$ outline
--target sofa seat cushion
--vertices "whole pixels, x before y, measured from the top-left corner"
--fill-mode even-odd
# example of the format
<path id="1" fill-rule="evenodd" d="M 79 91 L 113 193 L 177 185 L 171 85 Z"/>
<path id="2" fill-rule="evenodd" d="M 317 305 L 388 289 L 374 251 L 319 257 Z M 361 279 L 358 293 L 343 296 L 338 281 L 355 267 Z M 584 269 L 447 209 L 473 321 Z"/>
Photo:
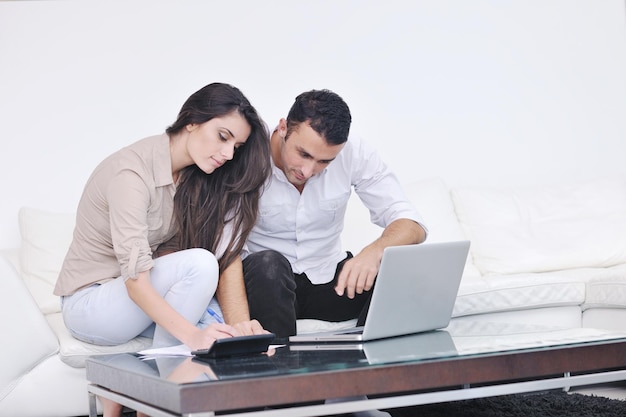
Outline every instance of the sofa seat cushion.
<path id="1" fill-rule="evenodd" d="M 601 268 L 584 268 L 579 269 L 540 273 L 513 274 L 507 275 L 492 275 L 462 280 L 453 313 L 453 317 L 517 310 L 574 305 L 582 305 L 585 301 L 586 282 L 596 277 L 604 276 L 605 270 Z"/>
<path id="2" fill-rule="evenodd" d="M 531 272 L 542 272 L 591 267 L 609 267 L 626 262 L 626 177 L 616 177 L 556 186 L 505 188 L 489 188 L 471 187 L 452 189 L 452 196 L 460 223 L 472 244 L 471 251 L 474 263 L 482 274 L 515 274 Z"/>
<path id="3" fill-rule="evenodd" d="M 626 264 L 622 264 L 606 269 L 602 275 L 589 280 L 587 286 L 585 303 L 583 305 L 583 310 L 598 308 L 602 308 L 621 309 L 626 308 Z"/>
<path id="4" fill-rule="evenodd" d="M 451 323 L 447 330 L 453 334 L 453 340 L 458 354 L 469 354 L 483 352 L 494 352 L 559 345 L 571 343 L 579 343 L 591 340 L 607 340 L 626 337 L 626 332 L 606 329 L 584 328 L 564 328 L 560 326 L 550 326 L 542 325 L 511 323 L 479 322 L 466 321 Z"/>
<path id="5" fill-rule="evenodd" d="M 582 312 L 582 327 L 610 329 L 622 331 L 626 331 L 626 309 L 604 308 L 595 307 L 587 309 Z"/>
<path id="6" fill-rule="evenodd" d="M 63 321 L 62 313 L 53 313 L 46 316 L 50 326 L 56 334 L 58 338 L 60 346 L 59 351 L 59 356 L 62 361 L 68 365 L 73 367 L 80 368 L 85 367 L 85 361 L 87 357 L 97 355 L 120 353 L 136 352 L 151 347 L 153 339 L 144 337 L 137 337 L 124 344 L 115 346 L 101 346 L 87 343 L 76 339 L 70 334 Z"/>
<path id="7" fill-rule="evenodd" d="M 330 322 L 321 320 L 313 319 L 298 319 L 296 323 L 297 329 L 297 334 L 322 332 L 340 330 L 351 328 L 356 326 L 357 319 L 353 319 L 339 322 Z"/>

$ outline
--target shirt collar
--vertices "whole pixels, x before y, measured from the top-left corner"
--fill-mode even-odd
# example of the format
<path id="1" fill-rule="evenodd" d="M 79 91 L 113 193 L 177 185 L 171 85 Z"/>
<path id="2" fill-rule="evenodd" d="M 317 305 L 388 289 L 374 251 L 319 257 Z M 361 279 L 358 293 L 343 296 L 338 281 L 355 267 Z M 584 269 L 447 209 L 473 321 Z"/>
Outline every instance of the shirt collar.
<path id="1" fill-rule="evenodd" d="M 156 186 L 166 186 L 174 183 L 172 176 L 172 172 L 169 136 L 165 133 L 164 133 L 158 137 L 157 142 L 153 150 L 154 154 L 154 178 Z"/>

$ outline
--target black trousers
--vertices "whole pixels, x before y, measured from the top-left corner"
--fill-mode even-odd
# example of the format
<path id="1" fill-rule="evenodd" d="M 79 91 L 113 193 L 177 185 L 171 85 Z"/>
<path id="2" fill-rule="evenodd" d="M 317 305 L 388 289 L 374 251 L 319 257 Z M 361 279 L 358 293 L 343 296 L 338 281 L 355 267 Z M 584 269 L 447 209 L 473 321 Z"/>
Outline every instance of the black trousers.
<path id="1" fill-rule="evenodd" d="M 259 321 L 264 328 L 274 333 L 281 338 L 296 334 L 296 319 L 316 319 L 335 322 L 358 318 L 358 325 L 362 325 L 365 319 L 372 291 L 367 291 L 357 295 L 352 300 L 345 295 L 339 297 L 334 290 L 338 275 L 344 263 L 353 256 L 349 252 L 347 258 L 338 264 L 332 281 L 326 284 L 313 285 L 305 274 L 294 274 L 288 260 L 281 254 L 271 249 L 249 255 L 243 262 L 243 271 L 251 318 Z"/>

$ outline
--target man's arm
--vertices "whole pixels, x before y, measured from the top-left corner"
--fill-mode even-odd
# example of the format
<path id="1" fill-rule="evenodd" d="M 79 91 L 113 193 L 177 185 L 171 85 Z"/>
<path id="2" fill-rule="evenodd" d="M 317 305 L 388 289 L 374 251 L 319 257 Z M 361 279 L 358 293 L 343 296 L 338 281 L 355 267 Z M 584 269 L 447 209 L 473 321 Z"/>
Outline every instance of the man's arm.
<path id="1" fill-rule="evenodd" d="M 250 320 L 250 317 L 247 298 L 243 276 L 243 269 L 241 257 L 237 257 L 220 275 L 216 295 L 223 313 L 225 322 L 230 324 L 238 330 L 240 334 L 245 335 L 267 333 L 257 320 Z"/>
<path id="2" fill-rule="evenodd" d="M 369 291 L 372 287 L 378 272 L 384 249 L 389 246 L 395 246 L 422 243 L 426 237 L 426 232 L 417 222 L 407 219 L 398 219 L 389 224 L 384 230 L 380 237 L 366 247 L 358 254 L 344 264 L 343 268 L 338 277 L 338 281 L 335 290 L 339 296 L 343 296 L 346 291 L 349 298 L 354 298 L 355 294 L 360 294 L 364 291 Z"/>

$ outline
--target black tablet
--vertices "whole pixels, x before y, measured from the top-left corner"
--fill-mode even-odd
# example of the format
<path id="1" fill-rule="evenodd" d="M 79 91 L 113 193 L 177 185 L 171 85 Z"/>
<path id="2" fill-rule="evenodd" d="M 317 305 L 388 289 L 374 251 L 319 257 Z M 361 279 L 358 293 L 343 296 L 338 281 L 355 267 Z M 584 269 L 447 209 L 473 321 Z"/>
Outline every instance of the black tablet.
<path id="1" fill-rule="evenodd" d="M 198 357 L 213 358 L 227 357 L 245 355 L 257 354 L 267 352 L 271 341 L 276 337 L 272 332 L 266 334 L 252 335 L 218 339 L 214 342 L 210 348 L 206 349 L 195 350 L 190 353 Z"/>

